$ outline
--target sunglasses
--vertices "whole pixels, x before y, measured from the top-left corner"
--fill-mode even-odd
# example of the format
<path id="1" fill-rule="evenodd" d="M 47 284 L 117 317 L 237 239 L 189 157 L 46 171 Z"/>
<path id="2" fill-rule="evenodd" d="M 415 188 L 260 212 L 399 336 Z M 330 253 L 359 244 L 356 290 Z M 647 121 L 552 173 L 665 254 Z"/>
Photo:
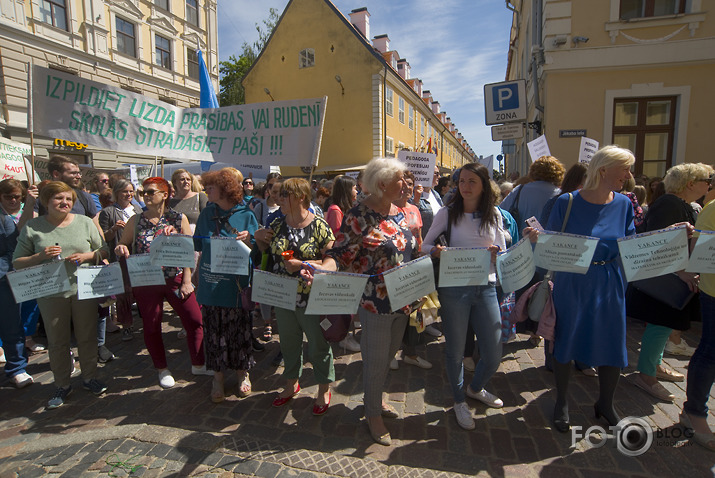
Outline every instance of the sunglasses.
<path id="1" fill-rule="evenodd" d="M 18 201 L 22 199 L 22 196 L 20 195 L 14 195 L 4 194 L 2 197 L 7 200 L 16 200 Z"/>
<path id="2" fill-rule="evenodd" d="M 97 182 L 99 182 L 104 184 L 108 184 L 109 183 L 109 179 L 102 179 Z"/>
<path id="3" fill-rule="evenodd" d="M 148 197 L 152 197 L 153 196 L 157 193 L 164 193 L 164 191 L 159 190 L 147 189 L 149 190 L 144 190 L 144 192 L 143 194 Z"/>
<path id="4" fill-rule="evenodd" d="M 281 191 L 279 195 L 280 195 L 281 198 L 288 198 L 290 195 L 288 191 Z"/>
<path id="5" fill-rule="evenodd" d="M 244 181 L 243 184 L 246 185 L 252 185 L 255 184 L 251 181 Z"/>
<path id="6" fill-rule="evenodd" d="M 704 179 L 699 179 L 695 181 L 698 182 L 704 182 L 708 184 L 708 185 L 712 185 L 713 178 L 706 178 Z"/>

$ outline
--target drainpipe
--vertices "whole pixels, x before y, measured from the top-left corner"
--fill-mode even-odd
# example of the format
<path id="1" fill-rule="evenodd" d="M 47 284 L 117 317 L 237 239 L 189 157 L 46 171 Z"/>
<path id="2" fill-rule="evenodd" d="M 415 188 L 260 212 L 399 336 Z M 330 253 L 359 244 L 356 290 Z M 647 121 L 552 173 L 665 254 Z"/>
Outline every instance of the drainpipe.
<path id="1" fill-rule="evenodd" d="M 387 156 L 386 147 L 386 137 L 387 139 L 386 132 L 386 87 L 387 67 L 387 63 L 385 63 L 383 81 L 383 123 L 383 150 L 381 156 Z"/>

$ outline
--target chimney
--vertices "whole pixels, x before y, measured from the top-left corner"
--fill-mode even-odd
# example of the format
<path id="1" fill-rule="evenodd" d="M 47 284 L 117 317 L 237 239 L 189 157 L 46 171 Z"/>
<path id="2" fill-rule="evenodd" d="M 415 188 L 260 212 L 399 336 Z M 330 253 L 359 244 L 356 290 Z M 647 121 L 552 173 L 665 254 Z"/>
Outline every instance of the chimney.
<path id="1" fill-rule="evenodd" d="M 398 62 L 398 72 L 402 78 L 406 80 L 410 79 L 410 66 L 406 59 L 399 59 Z"/>
<path id="2" fill-rule="evenodd" d="M 390 42 L 389 38 L 387 34 L 383 34 L 374 37 L 372 42 L 375 49 L 382 53 L 385 53 L 389 51 Z"/>
<path id="3" fill-rule="evenodd" d="M 370 37 L 370 30 L 369 19 L 370 15 L 366 7 L 356 9 L 352 10 L 350 14 L 350 20 L 353 25 L 358 30 L 359 30 L 367 41 Z"/>
<path id="4" fill-rule="evenodd" d="M 432 101 L 431 106 L 432 110 L 436 117 L 437 116 L 438 116 L 440 112 L 440 105 L 438 101 Z"/>
<path id="5" fill-rule="evenodd" d="M 425 103 L 429 106 L 431 104 L 432 100 L 432 98 L 430 90 L 424 90 L 422 94 L 422 98 Z"/>
<path id="6" fill-rule="evenodd" d="M 418 95 L 418 96 L 422 97 L 422 92 L 423 82 L 419 79 L 417 79 L 416 82 L 416 91 Z"/>

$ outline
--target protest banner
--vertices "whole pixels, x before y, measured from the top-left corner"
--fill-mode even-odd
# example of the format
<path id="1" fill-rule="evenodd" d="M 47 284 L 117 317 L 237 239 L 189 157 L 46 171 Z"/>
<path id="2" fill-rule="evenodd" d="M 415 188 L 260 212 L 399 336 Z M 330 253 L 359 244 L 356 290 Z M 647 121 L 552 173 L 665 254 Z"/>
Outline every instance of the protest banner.
<path id="1" fill-rule="evenodd" d="M 177 234 L 167 235 L 156 235 L 151 242 L 150 249 L 151 264 L 166 267 L 177 267 L 181 268 L 185 267 L 194 268 L 196 264 L 195 263 L 193 236 Z"/>
<path id="2" fill-rule="evenodd" d="M 71 287 L 65 261 L 53 261 L 48 263 L 15 271 L 9 272 L 6 275 L 16 301 L 18 304 L 25 301 L 42 297 L 50 296 L 64 292 L 70 289 Z"/>
<path id="3" fill-rule="evenodd" d="M 429 256 L 425 256 L 409 262 L 383 273 L 385 285 L 391 308 L 393 312 L 420 299 L 424 296 L 436 290 L 432 262 Z"/>
<path id="4" fill-rule="evenodd" d="M 629 282 L 663 275 L 685 269 L 688 263 L 688 248 L 687 231 L 685 226 L 674 228 L 669 228 L 617 239 L 619 251 L 627 281 Z"/>
<path id="5" fill-rule="evenodd" d="M 542 156 L 551 156 L 550 151 L 545 135 L 543 135 L 527 143 L 527 147 L 532 161 L 532 163 Z"/>
<path id="6" fill-rule="evenodd" d="M 480 285 L 487 285 L 491 262 L 491 252 L 484 248 L 446 248 L 440 254 L 439 281 L 440 287 L 446 287 Z"/>
<path id="7" fill-rule="evenodd" d="M 284 276 L 256 269 L 253 275 L 253 281 L 251 289 L 251 301 L 263 304 L 270 305 L 293 311 L 296 309 L 296 303 L 298 287 L 298 279 L 293 277 Z"/>
<path id="8" fill-rule="evenodd" d="M 578 162 L 581 163 L 588 164 L 591 160 L 593 156 L 599 148 L 599 142 L 595 140 L 582 136 L 580 142 L 579 157 Z"/>
<path id="9" fill-rule="evenodd" d="M 290 166 L 317 166 L 322 135 L 327 97 L 231 106 L 222 108 L 180 108 L 161 101 L 126 90 L 35 65 L 33 69 L 33 101 L 35 133 L 51 137 L 67 138 L 94 146 L 127 153 L 137 153 L 189 160 L 221 161 L 233 164 L 258 164 L 265 163 Z"/>
<path id="10" fill-rule="evenodd" d="M 152 264 L 150 254 L 138 254 L 130 255 L 127 259 L 127 268 L 129 275 L 131 287 L 137 287 L 159 285 L 165 285 L 166 281 L 161 266 Z"/>
<path id="11" fill-rule="evenodd" d="M 531 280 L 535 272 L 534 258 L 530 241 L 528 237 L 524 237 L 516 244 L 503 253 L 498 255 L 496 264 L 497 274 L 502 288 L 505 293 L 513 292 L 527 285 Z"/>
<path id="12" fill-rule="evenodd" d="M 690 256 L 686 272 L 706 273 L 715 274 L 715 231 L 699 231 L 699 235 L 693 250 Z"/>
<path id="13" fill-rule="evenodd" d="M 121 268 L 119 263 L 115 262 L 108 265 L 84 267 L 77 268 L 77 278 L 78 300 L 106 297 L 124 293 L 124 287 Z"/>
<path id="14" fill-rule="evenodd" d="M 30 145 L 22 143 L 15 142 L 0 136 L 0 171 L 2 175 L 0 179 L 15 179 L 21 181 L 27 181 L 29 176 L 28 173 L 31 169 L 29 164 L 26 166 L 24 159 L 24 155 L 31 155 L 31 150 Z M 36 182 L 40 180 L 36 173 Z"/>
<path id="15" fill-rule="evenodd" d="M 218 273 L 238 275 L 248 275 L 251 249 L 242 241 L 237 240 L 233 237 L 212 237 L 210 240 L 210 247 L 211 273 Z"/>
<path id="16" fill-rule="evenodd" d="M 342 314 L 356 314 L 368 280 L 369 276 L 365 275 L 335 272 L 316 271 L 311 288 L 305 313 L 315 315 Z"/>
<path id="17" fill-rule="evenodd" d="M 598 238 L 548 231 L 540 232 L 534 252 L 534 261 L 536 266 L 552 271 L 585 274 L 589 268 L 599 240 Z"/>
<path id="18" fill-rule="evenodd" d="M 432 187 L 435 163 L 436 165 L 436 155 L 432 153 L 428 153 L 400 150 L 398 153 L 398 159 L 406 165 L 407 170 L 412 172 L 415 176 L 414 186 L 421 185 L 425 187 Z"/>

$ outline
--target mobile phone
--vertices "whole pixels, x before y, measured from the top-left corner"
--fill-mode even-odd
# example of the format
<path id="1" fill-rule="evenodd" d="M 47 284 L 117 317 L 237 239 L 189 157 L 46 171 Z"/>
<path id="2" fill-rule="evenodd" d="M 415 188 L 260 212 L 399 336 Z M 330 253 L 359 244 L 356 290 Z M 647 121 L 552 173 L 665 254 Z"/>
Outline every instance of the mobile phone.
<path id="1" fill-rule="evenodd" d="M 531 218 L 526 219 L 526 223 L 531 227 L 537 230 L 542 231 L 544 230 L 543 226 L 540 223 L 534 216 L 530 217 Z"/>

